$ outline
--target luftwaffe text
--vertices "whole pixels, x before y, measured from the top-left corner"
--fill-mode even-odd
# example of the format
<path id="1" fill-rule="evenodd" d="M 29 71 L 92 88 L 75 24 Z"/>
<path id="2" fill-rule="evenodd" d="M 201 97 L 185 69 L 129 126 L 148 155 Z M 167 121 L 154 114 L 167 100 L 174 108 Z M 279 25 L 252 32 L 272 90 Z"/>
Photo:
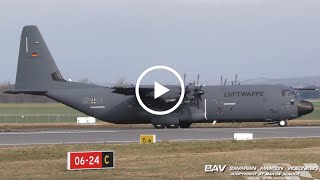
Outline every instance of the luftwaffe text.
<path id="1" fill-rule="evenodd" d="M 236 91 L 232 92 L 226 92 L 224 93 L 224 97 L 233 97 L 248 96 L 252 96 L 256 97 L 260 96 L 264 96 L 264 92 L 262 91 L 247 91 L 245 92 Z"/>

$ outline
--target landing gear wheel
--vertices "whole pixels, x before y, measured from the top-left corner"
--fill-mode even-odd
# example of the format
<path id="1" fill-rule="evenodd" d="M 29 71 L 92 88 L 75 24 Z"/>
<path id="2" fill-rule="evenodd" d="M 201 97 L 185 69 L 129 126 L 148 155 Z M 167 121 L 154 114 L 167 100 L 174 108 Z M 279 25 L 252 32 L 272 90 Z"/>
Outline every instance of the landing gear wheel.
<path id="1" fill-rule="evenodd" d="M 180 123 L 180 127 L 183 128 L 190 128 L 191 124 L 192 123 Z"/>
<path id="2" fill-rule="evenodd" d="M 287 120 L 280 120 L 282 121 L 278 121 L 278 125 L 281 127 L 283 127 L 287 126 L 288 122 L 287 124 Z"/>
<path id="3" fill-rule="evenodd" d="M 154 124 L 154 127 L 157 129 L 164 129 L 165 127 L 165 125 Z"/>
<path id="4" fill-rule="evenodd" d="M 166 125 L 167 128 L 178 128 L 180 126 L 178 125 L 170 124 L 172 125 Z"/>

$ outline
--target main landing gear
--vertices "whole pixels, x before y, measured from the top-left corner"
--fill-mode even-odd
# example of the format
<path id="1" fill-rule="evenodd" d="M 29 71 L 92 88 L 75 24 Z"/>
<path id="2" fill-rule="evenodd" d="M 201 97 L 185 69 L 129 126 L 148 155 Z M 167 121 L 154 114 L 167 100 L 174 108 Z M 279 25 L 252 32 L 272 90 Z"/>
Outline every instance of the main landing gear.
<path id="1" fill-rule="evenodd" d="M 280 127 L 284 127 L 287 126 L 288 123 L 287 120 L 280 120 L 279 122 L 278 120 L 278 124 Z"/>
<path id="2" fill-rule="evenodd" d="M 165 127 L 165 125 L 160 125 L 154 124 L 154 127 L 157 129 L 164 129 Z"/>
<path id="3" fill-rule="evenodd" d="M 171 129 L 178 128 L 180 126 L 182 128 L 190 128 L 190 127 L 192 123 L 186 122 L 181 122 L 178 126 L 178 124 L 162 125 L 158 124 L 154 124 L 154 127 L 157 129 L 164 129 L 166 127 Z"/>
<path id="4" fill-rule="evenodd" d="M 191 124 L 192 123 L 185 122 L 181 122 L 180 125 L 181 128 L 190 128 Z"/>
<path id="5" fill-rule="evenodd" d="M 173 128 L 174 129 L 179 127 L 179 125 L 178 124 L 174 125 L 176 124 L 169 124 L 171 125 L 166 125 L 167 128 Z"/>

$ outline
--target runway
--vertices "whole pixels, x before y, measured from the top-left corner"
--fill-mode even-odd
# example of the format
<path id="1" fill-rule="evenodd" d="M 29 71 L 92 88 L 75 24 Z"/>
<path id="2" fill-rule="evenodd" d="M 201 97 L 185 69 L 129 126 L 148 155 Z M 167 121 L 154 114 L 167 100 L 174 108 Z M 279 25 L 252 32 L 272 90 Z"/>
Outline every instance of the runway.
<path id="1" fill-rule="evenodd" d="M 204 128 L 174 129 L 140 129 L 118 128 L 92 129 L 53 129 L 41 130 L 37 132 L 32 132 L 25 130 L 20 130 L 20 132 L 0 132 L 0 146 L 23 145 L 59 144 L 72 144 L 95 143 L 134 143 L 139 142 L 139 138 L 140 134 L 155 134 L 157 141 L 181 141 L 204 140 L 216 140 L 233 139 L 233 133 L 240 132 L 246 132 L 253 133 L 254 139 L 275 138 L 297 138 L 320 137 L 320 126 L 314 126 L 310 127 L 304 126 L 306 127 L 277 127 L 255 128 Z"/>

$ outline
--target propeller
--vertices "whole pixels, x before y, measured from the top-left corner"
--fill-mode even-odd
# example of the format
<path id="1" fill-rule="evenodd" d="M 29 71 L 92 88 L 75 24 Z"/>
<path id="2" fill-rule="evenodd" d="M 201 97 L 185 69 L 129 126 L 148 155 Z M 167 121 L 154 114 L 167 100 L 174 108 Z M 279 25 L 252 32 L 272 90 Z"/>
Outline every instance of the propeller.
<path id="1" fill-rule="evenodd" d="M 197 83 L 196 85 L 194 81 L 194 90 L 193 99 L 197 105 L 198 109 L 199 109 L 200 100 L 202 103 L 202 99 L 201 97 L 204 93 L 203 89 L 202 91 L 203 85 L 199 85 L 200 77 L 200 76 L 198 73 L 197 79 Z"/>
<path id="2" fill-rule="evenodd" d="M 189 100 L 189 102 L 191 102 L 197 105 L 198 109 L 199 109 L 200 100 L 202 103 L 202 99 L 201 97 L 204 93 L 203 89 L 202 91 L 203 86 L 201 83 L 201 85 L 199 84 L 200 80 L 200 76 L 198 73 L 197 78 L 197 79 L 192 82 L 194 83 L 188 83 L 190 84 L 186 86 L 185 96 L 185 100 Z M 184 83 L 186 79 L 186 73 L 184 76 Z M 194 88 L 191 88 L 192 87 Z M 191 93 L 192 92 L 194 93 Z"/>

